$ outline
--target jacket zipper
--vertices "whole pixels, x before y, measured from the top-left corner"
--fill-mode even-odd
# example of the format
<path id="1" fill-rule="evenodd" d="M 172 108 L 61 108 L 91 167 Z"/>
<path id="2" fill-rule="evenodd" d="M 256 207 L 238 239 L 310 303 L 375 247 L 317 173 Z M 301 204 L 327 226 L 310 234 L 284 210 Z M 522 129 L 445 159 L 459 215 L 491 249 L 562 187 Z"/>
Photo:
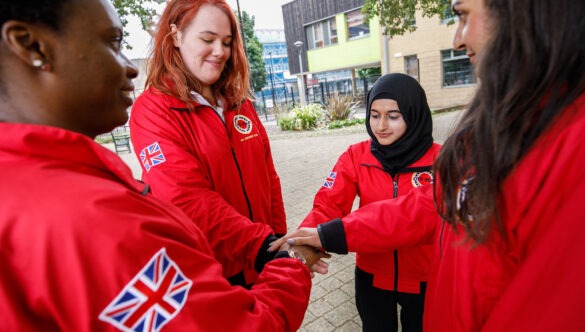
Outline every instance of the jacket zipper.
<path id="1" fill-rule="evenodd" d="M 231 136 L 228 129 L 227 124 L 224 120 L 218 113 L 216 109 L 211 106 L 207 106 L 213 109 L 214 113 L 217 115 L 220 120 L 224 125 L 225 130 L 228 137 L 228 144 L 229 144 L 233 159 L 236 165 L 238 172 L 241 184 L 243 194 L 246 201 L 247 206 L 249 215 L 249 219 L 253 221 L 253 215 L 251 206 L 250 201 L 245 188 L 242 172 L 233 147 L 231 143 Z"/>
<path id="2" fill-rule="evenodd" d="M 399 270 L 398 263 L 398 250 L 394 249 L 393 253 L 394 259 L 394 266 L 395 270 L 394 277 L 394 292 L 398 292 L 398 268 Z M 396 178 L 395 178 L 391 176 L 393 181 L 393 198 L 397 198 L 398 196 L 398 185 L 399 175 L 401 174 L 396 174 Z"/>
<path id="3" fill-rule="evenodd" d="M 361 163 L 362 166 L 370 167 L 374 167 L 386 172 L 389 174 L 393 182 L 393 198 L 398 198 L 398 184 L 400 173 L 397 173 L 395 178 L 388 172 L 382 168 L 375 165 Z M 398 250 L 394 248 L 393 252 L 395 273 L 394 274 L 394 292 L 398 292 L 398 270 L 399 272 L 398 263 Z M 416 167 L 406 168 L 401 171 L 403 172 L 416 172 L 431 171 L 433 166 L 422 166 L 420 167 Z M 442 245 L 442 243 L 439 244 Z"/>

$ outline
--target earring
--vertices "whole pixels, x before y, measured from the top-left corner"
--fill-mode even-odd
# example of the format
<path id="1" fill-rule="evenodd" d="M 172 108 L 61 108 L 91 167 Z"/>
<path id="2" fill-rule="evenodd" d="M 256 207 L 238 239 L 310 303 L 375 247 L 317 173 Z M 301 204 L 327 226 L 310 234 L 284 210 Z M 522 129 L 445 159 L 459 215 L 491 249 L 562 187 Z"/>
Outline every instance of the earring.
<path id="1" fill-rule="evenodd" d="M 33 67 L 40 69 L 42 71 L 48 71 L 49 68 L 49 64 L 45 63 L 43 60 L 39 59 L 33 59 L 32 62 Z"/>

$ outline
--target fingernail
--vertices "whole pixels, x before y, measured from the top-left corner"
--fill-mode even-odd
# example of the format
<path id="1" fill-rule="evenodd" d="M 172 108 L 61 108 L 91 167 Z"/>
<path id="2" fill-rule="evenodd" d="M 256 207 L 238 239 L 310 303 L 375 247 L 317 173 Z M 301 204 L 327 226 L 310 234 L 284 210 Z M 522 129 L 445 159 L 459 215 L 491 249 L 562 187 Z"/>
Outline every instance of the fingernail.
<path id="1" fill-rule="evenodd" d="M 289 244 L 294 245 L 295 241 L 294 239 L 288 239 L 286 240 L 287 244 Z"/>

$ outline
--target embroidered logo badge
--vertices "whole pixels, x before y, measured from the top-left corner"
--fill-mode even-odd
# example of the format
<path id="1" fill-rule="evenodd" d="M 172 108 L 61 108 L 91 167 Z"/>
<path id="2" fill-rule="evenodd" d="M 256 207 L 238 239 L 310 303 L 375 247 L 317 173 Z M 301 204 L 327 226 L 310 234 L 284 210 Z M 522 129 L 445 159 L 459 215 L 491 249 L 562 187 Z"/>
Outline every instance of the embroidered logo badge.
<path id="1" fill-rule="evenodd" d="M 193 282 L 186 278 L 175 262 L 167 254 L 165 248 L 161 248 L 150 260 L 146 265 L 125 287 L 111 303 L 101 312 L 99 319 L 110 324 L 123 331 L 158 331 L 179 313 L 186 301 L 188 292 Z"/>
<path id="2" fill-rule="evenodd" d="M 329 176 L 326 179 L 323 185 L 323 187 L 330 189 L 333 187 L 336 177 L 337 172 L 330 172 Z"/>
<path id="3" fill-rule="evenodd" d="M 413 187 L 419 187 L 425 185 L 434 183 L 433 182 L 433 173 L 430 171 L 427 171 L 423 172 L 415 172 L 412 176 L 411 182 L 412 182 Z"/>
<path id="4" fill-rule="evenodd" d="M 140 154 L 140 158 L 144 168 L 148 172 L 153 167 L 162 163 L 166 161 L 166 160 L 158 142 L 154 142 L 154 143 L 148 146 L 142 150 Z"/>
<path id="5" fill-rule="evenodd" d="M 248 117 L 241 115 L 236 115 L 234 118 L 234 126 L 236 130 L 242 134 L 249 134 L 252 130 L 252 122 Z"/>

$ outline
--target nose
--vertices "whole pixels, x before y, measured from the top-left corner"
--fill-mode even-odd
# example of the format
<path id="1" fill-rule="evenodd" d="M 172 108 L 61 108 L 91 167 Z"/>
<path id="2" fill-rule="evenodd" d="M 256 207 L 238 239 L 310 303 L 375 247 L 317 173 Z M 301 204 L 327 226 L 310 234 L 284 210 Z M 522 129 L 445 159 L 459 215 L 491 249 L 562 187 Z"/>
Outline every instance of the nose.
<path id="1" fill-rule="evenodd" d="M 377 120 L 376 126 L 376 129 L 379 131 L 385 131 L 388 127 L 388 120 L 386 117 L 381 117 L 378 122 Z"/>
<path id="2" fill-rule="evenodd" d="M 137 77 L 139 72 L 136 66 L 123 54 L 121 54 L 124 64 L 126 68 L 126 75 L 129 79 L 133 79 Z"/>
<path id="3" fill-rule="evenodd" d="M 225 54 L 223 42 L 221 40 L 217 40 L 213 45 L 213 50 L 212 54 L 215 56 L 220 57 L 224 55 Z"/>
<path id="4" fill-rule="evenodd" d="M 461 23 L 459 23 L 455 32 L 453 40 L 453 48 L 458 51 L 465 49 L 465 44 L 462 37 L 462 30 L 463 28 Z"/>

